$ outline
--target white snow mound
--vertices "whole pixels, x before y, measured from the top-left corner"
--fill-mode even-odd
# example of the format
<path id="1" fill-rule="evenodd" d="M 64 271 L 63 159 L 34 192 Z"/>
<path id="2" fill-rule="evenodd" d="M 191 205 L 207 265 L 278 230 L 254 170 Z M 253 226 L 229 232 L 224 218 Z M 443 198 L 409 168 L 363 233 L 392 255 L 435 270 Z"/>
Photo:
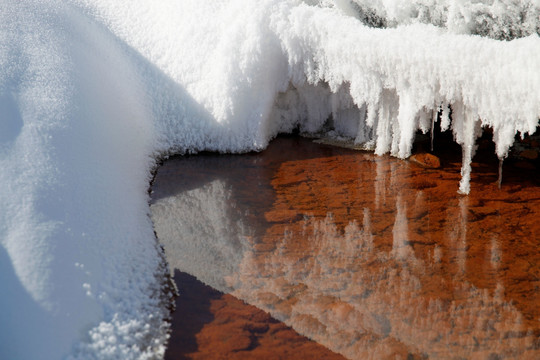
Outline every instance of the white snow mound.
<path id="1" fill-rule="evenodd" d="M 536 33 L 509 42 L 457 33 L 452 28 L 419 23 L 428 21 L 396 21 L 387 29 L 364 26 L 357 7 L 317 1 L 281 0 L 161 0 L 66 0 L 0 0 L 0 204 L 0 282 L 5 286 L 0 302 L 0 358 L 5 359 L 126 359 L 162 357 L 167 336 L 166 307 L 162 293 L 163 263 L 149 217 L 147 188 L 155 159 L 167 153 L 207 151 L 240 152 L 263 149 L 276 134 L 298 128 L 306 132 L 319 132 L 331 115 L 336 132 L 373 145 L 378 154 L 389 153 L 404 158 L 410 155 L 415 130 L 429 131 L 438 111 L 442 110 L 441 127 L 452 130 L 456 140 L 463 148 L 463 176 L 459 191 L 469 193 L 470 164 L 475 148 L 475 140 L 485 126 L 493 127 L 498 157 L 505 158 L 516 134 L 534 133 L 540 116 L 540 39 Z"/>

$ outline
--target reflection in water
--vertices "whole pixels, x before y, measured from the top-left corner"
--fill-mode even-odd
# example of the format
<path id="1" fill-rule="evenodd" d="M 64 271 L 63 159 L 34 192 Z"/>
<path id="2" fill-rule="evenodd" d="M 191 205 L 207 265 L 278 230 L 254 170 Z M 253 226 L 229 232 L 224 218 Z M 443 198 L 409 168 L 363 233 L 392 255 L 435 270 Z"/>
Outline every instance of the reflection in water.
<path id="1" fill-rule="evenodd" d="M 485 178 L 472 181 L 477 186 L 467 198 L 456 195 L 456 180 L 459 176 L 459 164 L 436 170 L 421 169 L 404 161 L 341 149 L 333 149 L 299 140 L 279 139 L 267 151 L 255 156 L 212 156 L 178 159 L 162 168 L 155 179 L 152 214 L 157 234 L 164 247 L 172 270 L 187 272 L 213 287 L 230 293 L 268 312 L 300 333 L 351 359 L 411 358 L 540 358 L 540 253 L 538 243 L 540 204 L 540 189 L 521 179 L 521 185 L 510 180 L 501 192 L 496 189 L 496 169 L 479 173 Z"/>
<path id="2" fill-rule="evenodd" d="M 162 235 L 162 229 L 173 232 L 171 241 L 167 242 L 164 237 L 162 243 L 166 246 L 168 263 L 171 269 L 177 269 L 186 273 L 195 275 L 198 279 L 220 291 L 227 293 L 234 289 L 226 285 L 224 277 L 235 272 L 245 253 L 247 244 L 242 239 L 248 234 L 248 230 L 244 227 L 239 214 L 234 212 L 234 202 L 231 202 L 231 188 L 221 180 L 215 180 L 198 188 L 188 190 L 174 197 L 166 197 L 153 205 L 153 215 L 154 225 L 161 239 Z"/>

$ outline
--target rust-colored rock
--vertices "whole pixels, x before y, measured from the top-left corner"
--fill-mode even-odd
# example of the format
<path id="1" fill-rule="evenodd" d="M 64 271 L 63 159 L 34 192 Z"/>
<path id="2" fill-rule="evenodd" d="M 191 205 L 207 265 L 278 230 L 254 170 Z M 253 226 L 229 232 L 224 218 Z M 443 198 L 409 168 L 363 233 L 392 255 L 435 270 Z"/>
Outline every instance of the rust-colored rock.
<path id="1" fill-rule="evenodd" d="M 267 313 L 228 294 L 224 294 L 200 282 L 188 274 L 176 272 L 175 279 L 181 295 L 177 300 L 173 321 L 173 329 L 166 354 L 165 359 L 231 360 L 252 359 L 319 359 L 344 360 L 342 356 L 334 353 L 322 346 L 300 335 L 294 330 L 273 318 Z"/>
<path id="2" fill-rule="evenodd" d="M 533 149 L 528 149 L 519 153 L 519 156 L 526 159 L 533 160 L 537 159 L 538 157 L 538 151 Z"/>
<path id="3" fill-rule="evenodd" d="M 517 168 L 521 169 L 534 170 L 536 169 L 536 167 L 532 162 L 525 160 L 522 160 L 515 162 L 514 166 Z"/>
<path id="4" fill-rule="evenodd" d="M 418 153 L 420 154 L 415 154 L 410 157 L 409 160 L 414 163 L 422 167 L 427 168 L 431 168 L 433 169 L 440 168 L 441 165 L 438 157 L 429 153 Z"/>

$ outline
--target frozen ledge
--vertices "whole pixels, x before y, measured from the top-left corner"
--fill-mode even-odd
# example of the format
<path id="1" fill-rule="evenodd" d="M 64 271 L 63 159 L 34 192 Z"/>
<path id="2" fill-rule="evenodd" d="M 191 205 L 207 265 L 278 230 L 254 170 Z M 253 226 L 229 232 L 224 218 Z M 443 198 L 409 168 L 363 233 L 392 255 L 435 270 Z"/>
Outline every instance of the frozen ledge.
<path id="1" fill-rule="evenodd" d="M 367 28 L 354 18 L 345 18 L 334 12 L 306 6 L 300 6 L 291 10 L 291 15 L 274 20 L 276 31 L 286 51 L 293 88 L 297 95 L 282 96 L 278 107 L 297 111 L 298 106 L 291 106 L 291 102 L 297 102 L 306 109 L 308 121 L 299 123 L 307 130 L 314 130 L 313 119 L 320 121 L 331 113 L 335 124 L 349 132 L 353 129 L 357 131 L 356 142 L 374 142 L 376 154 L 388 153 L 401 158 L 409 157 L 416 130 L 428 133 L 438 120 L 442 130 L 452 130 L 455 140 L 463 149 L 462 179 L 459 192 L 467 194 L 470 190 L 470 164 L 476 148 L 475 141 L 481 134 L 484 127 L 493 128 L 497 156 L 502 160 L 506 157 L 516 134 L 533 134 L 538 126 L 540 114 L 540 38 L 536 34 L 510 42 L 493 40 L 475 36 L 451 34 L 433 26 L 416 24 L 392 29 L 379 29 Z M 324 82 L 329 85 L 318 92 L 311 88 Z M 280 117 L 286 117 L 286 111 L 280 111 Z M 350 110 L 357 111 L 352 120 Z"/>

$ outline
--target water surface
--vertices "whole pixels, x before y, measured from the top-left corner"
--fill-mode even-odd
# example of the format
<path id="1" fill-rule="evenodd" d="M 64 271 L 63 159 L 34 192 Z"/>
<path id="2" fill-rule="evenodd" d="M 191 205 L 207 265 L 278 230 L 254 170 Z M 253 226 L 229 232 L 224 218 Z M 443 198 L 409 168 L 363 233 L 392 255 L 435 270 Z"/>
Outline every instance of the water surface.
<path id="1" fill-rule="evenodd" d="M 217 351 L 225 358 L 297 358 L 310 358 L 327 349 L 326 358 L 339 354 L 352 359 L 418 358 L 449 359 L 473 358 L 498 359 L 540 359 L 540 191 L 537 168 L 526 170 L 506 165 L 502 190 L 497 189 L 497 163 L 488 157 L 474 163 L 470 196 L 457 195 L 460 160 L 441 154 L 442 168 L 426 169 L 410 162 L 373 154 L 317 144 L 301 138 L 278 138 L 262 154 L 222 155 L 211 154 L 174 158 L 159 168 L 153 188 L 151 209 L 157 235 L 164 248 L 182 297 L 208 285 L 205 309 L 183 312 L 188 305 L 178 305 L 170 349 L 178 348 L 174 343 L 190 337 L 191 345 L 184 343 L 182 355 L 188 358 L 213 358 L 208 349 L 226 344 L 245 343 Z M 284 323 L 281 329 L 293 333 L 265 346 L 265 337 L 275 338 L 271 317 Z M 189 335 L 175 336 L 185 325 L 187 315 L 202 317 Z M 234 332 L 228 324 L 235 323 L 250 343 L 240 336 L 225 338 Z M 236 307 L 243 309 L 223 317 L 218 312 Z M 294 332 L 316 341 L 311 342 Z"/>

